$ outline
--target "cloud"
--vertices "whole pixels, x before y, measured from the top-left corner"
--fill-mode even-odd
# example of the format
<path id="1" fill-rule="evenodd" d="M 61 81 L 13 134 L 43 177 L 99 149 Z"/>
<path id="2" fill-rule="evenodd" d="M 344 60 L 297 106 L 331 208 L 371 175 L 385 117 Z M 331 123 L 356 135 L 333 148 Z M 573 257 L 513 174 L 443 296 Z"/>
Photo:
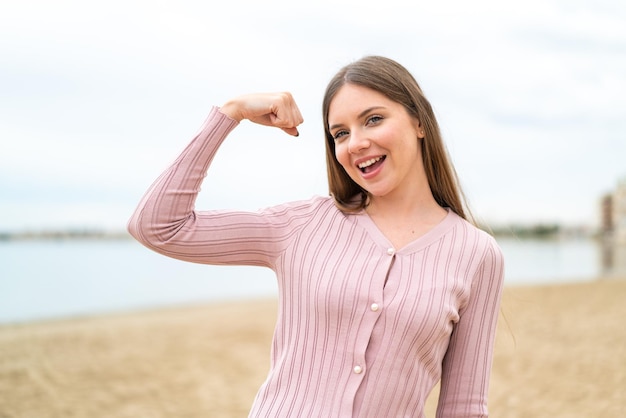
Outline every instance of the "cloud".
<path id="1" fill-rule="evenodd" d="M 301 138 L 291 142 L 275 131 L 242 123 L 219 153 L 199 204 L 256 207 L 326 192 L 320 111 L 321 99 L 327 80 L 343 65 L 366 54 L 382 54 L 397 59 L 414 73 L 435 108 L 458 170 L 475 207 L 483 217 L 500 221 L 548 219 L 593 222 L 599 196 L 624 175 L 626 86 L 626 34 L 623 25 L 626 6 L 610 1 L 530 1 L 523 4 L 497 1 L 387 2 L 323 0 L 315 3 L 231 1 L 216 6 L 209 2 L 114 1 L 105 3 L 22 1 L 6 6 L 0 19 L 0 113 L 0 194 L 3 199 L 0 229 L 47 224 L 121 224 L 152 180 L 196 132 L 211 105 L 219 105 L 233 95 L 262 90 L 292 90 L 305 115 Z"/>

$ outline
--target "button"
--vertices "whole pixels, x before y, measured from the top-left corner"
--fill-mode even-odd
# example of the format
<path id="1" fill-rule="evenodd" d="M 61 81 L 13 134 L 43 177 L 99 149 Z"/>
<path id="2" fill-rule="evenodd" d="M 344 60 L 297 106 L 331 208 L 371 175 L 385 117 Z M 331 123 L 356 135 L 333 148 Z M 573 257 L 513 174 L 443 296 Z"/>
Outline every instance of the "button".
<path id="1" fill-rule="evenodd" d="M 371 311 L 375 312 L 378 311 L 379 307 L 380 306 L 376 303 L 372 303 L 370 307 Z"/>
<path id="2" fill-rule="evenodd" d="M 389 247 L 391 248 L 388 248 L 387 253 L 388 255 L 393 256 L 395 253 L 395 249 L 393 247 Z"/>
<path id="3" fill-rule="evenodd" d="M 356 366 L 355 366 L 353 370 L 355 374 L 359 374 L 362 373 L 362 367 L 358 365 Z"/>

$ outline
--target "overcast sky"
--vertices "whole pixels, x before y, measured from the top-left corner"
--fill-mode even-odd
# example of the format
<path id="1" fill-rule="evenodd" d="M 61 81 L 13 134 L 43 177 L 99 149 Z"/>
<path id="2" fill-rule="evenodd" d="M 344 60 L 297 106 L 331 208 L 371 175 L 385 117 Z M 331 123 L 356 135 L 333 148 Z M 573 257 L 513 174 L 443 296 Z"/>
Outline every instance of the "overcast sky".
<path id="1" fill-rule="evenodd" d="M 626 176 L 626 2 L 617 0 L 439 1 L 317 0 L 313 2 L 241 0 L 219 1 L 41 1 L 21 0 L 0 5 L 0 230 L 51 228 L 95 228 L 122 229 L 145 190 L 194 135 L 212 105 L 219 105 L 232 96 L 255 91 L 289 90 L 294 94 L 306 119 L 297 140 L 274 129 L 241 123 L 220 151 L 198 202 L 198 209 L 226 207 L 251 209 L 327 193 L 320 107 L 325 84 L 342 65 L 368 54 L 386 55 L 405 65 L 416 77 L 436 111 L 448 147 L 475 214 L 491 223 L 534 222 L 596 223 L 600 198 Z"/>

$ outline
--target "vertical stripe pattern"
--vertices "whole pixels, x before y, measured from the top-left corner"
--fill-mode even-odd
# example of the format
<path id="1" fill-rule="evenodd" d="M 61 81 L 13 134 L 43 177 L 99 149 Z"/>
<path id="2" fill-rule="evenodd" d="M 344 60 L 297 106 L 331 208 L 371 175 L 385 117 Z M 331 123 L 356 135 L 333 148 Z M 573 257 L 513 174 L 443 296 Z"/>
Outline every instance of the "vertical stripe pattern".
<path id="1" fill-rule="evenodd" d="M 168 256 L 197 263 L 265 266 L 275 271 L 279 287 L 279 312 L 273 340 L 270 371 L 252 406 L 250 418 L 306 417 L 377 418 L 423 417 L 424 401 L 436 383 L 442 379 L 437 417 L 486 417 L 488 385 L 494 339 L 504 272 L 502 255 L 494 239 L 451 212 L 440 224 L 404 248 L 394 249 L 365 213 L 345 214 L 338 210 L 329 197 L 314 197 L 309 200 L 287 203 L 254 212 L 234 211 L 195 211 L 194 204 L 206 172 L 219 146 L 237 124 L 213 108 L 200 132 L 175 161 L 156 181 L 143 198 L 129 223 L 129 230 L 134 237 L 149 248 Z"/>

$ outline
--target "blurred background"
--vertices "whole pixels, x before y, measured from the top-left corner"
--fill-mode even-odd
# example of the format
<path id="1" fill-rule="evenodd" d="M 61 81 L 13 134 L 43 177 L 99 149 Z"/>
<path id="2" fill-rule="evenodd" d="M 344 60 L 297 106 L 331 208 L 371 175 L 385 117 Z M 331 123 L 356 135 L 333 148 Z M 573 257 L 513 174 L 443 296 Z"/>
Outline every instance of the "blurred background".
<path id="1" fill-rule="evenodd" d="M 376 54 L 396 59 L 413 73 L 433 105 L 471 207 L 479 220 L 494 231 L 507 257 L 507 283 L 518 284 L 590 280 L 621 274 L 626 258 L 621 242 L 626 226 L 625 182 L 626 176 L 626 3 L 617 1 L 530 0 L 523 3 L 504 1 L 320 1 L 312 2 L 237 0 L 217 3 L 193 1 L 24 1 L 1 4 L 0 16 L 0 323 L 199 301 L 275 294 L 272 272 L 248 268 L 216 268 L 183 263 L 154 254 L 128 238 L 124 226 L 145 190 L 194 135 L 211 107 L 239 94 L 261 91 L 291 90 L 306 119 L 296 140 L 277 130 L 242 123 L 225 143 L 209 173 L 197 209 L 228 208 L 252 209 L 327 193 L 320 102 L 327 82 L 340 67 L 365 55 Z"/>

